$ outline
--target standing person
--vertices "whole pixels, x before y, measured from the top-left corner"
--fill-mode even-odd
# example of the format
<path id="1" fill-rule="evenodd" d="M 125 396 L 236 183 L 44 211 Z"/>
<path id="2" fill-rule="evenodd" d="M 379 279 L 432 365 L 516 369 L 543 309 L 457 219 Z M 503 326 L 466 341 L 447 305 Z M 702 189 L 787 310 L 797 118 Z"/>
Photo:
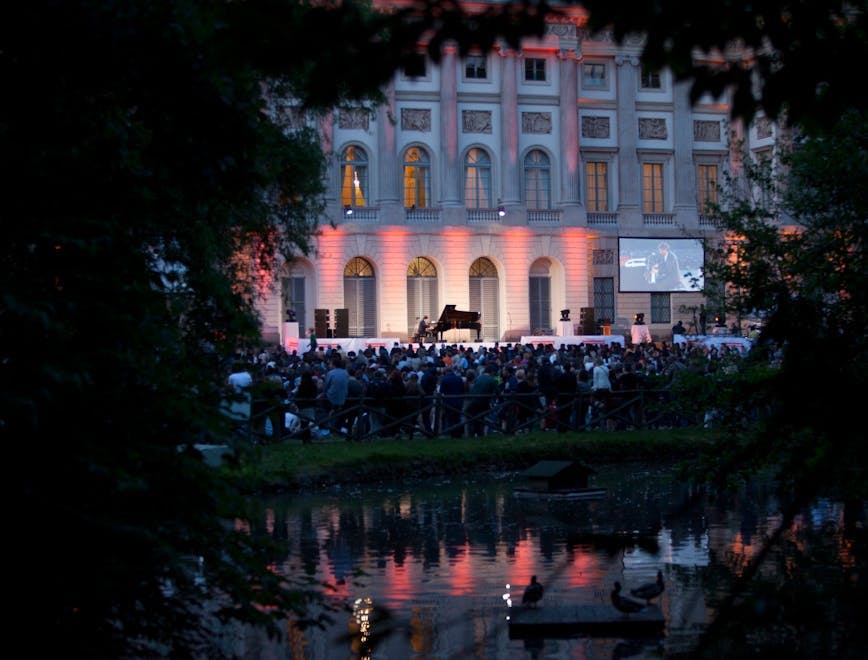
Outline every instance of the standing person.
<path id="1" fill-rule="evenodd" d="M 576 426 L 578 430 L 587 430 L 588 414 L 592 397 L 592 387 L 590 383 L 590 374 L 583 366 L 578 369 L 577 380 L 577 399 L 578 403 L 576 417 L 577 419 Z"/>
<path id="2" fill-rule="evenodd" d="M 595 360 L 592 375 L 592 389 L 596 392 L 611 392 L 612 387 L 609 375 L 609 371 L 601 358 L 597 357 Z"/>
<path id="3" fill-rule="evenodd" d="M 591 374 L 593 398 L 593 406 L 595 411 L 600 417 L 604 419 L 609 403 L 612 387 L 609 375 L 609 370 L 606 366 L 601 358 L 597 357 L 595 360 L 593 370 Z"/>
<path id="4" fill-rule="evenodd" d="M 707 313 L 703 303 L 701 304 L 699 310 L 699 331 L 700 335 L 706 335 L 707 323 Z"/>
<path id="5" fill-rule="evenodd" d="M 233 364 L 232 372 L 226 380 L 230 391 L 227 397 L 228 407 L 228 416 L 236 423 L 236 427 L 240 430 L 246 430 L 251 417 L 252 409 L 252 394 L 253 378 L 247 365 L 239 360 Z"/>
<path id="6" fill-rule="evenodd" d="M 483 437 L 486 432 L 486 420 L 492 402 L 499 392 L 499 384 L 495 376 L 498 368 L 494 365 L 488 365 L 484 370 L 474 381 L 469 391 L 465 412 L 468 418 L 469 432 L 473 437 Z"/>
<path id="7" fill-rule="evenodd" d="M 680 335 L 682 336 L 686 334 L 686 329 L 683 324 L 683 323 L 680 319 L 676 325 L 672 327 L 673 341 L 674 342 L 676 341 L 676 337 Z"/>
<path id="8" fill-rule="evenodd" d="M 577 383 L 576 376 L 570 361 L 566 361 L 563 365 L 560 373 L 556 376 L 555 383 L 557 390 L 556 400 L 557 402 L 556 428 L 559 433 L 566 432 L 570 426 L 570 420 L 574 407 L 577 388 Z"/>
<path id="9" fill-rule="evenodd" d="M 253 383 L 253 378 L 246 365 L 242 361 L 237 361 L 233 364 L 232 373 L 228 376 L 227 383 L 235 393 L 240 393 L 247 390 Z"/>
<path id="10" fill-rule="evenodd" d="M 409 422 L 411 429 L 411 438 L 414 428 L 421 427 L 426 435 L 430 435 L 430 433 L 424 426 L 421 419 L 423 410 L 424 398 L 424 394 L 419 379 L 418 373 L 411 371 L 408 376 L 405 382 L 405 390 L 406 412 L 409 415 L 413 415 Z"/>
<path id="11" fill-rule="evenodd" d="M 348 369 L 349 377 L 347 395 L 344 408 L 345 415 L 342 424 L 348 431 L 352 431 L 355 423 L 361 412 L 359 408 L 364 395 L 365 386 L 361 379 L 361 375 L 357 367 L 353 366 Z"/>
<path id="12" fill-rule="evenodd" d="M 309 359 L 313 359 L 316 355 L 317 347 L 317 339 L 314 328 L 310 327 L 308 330 L 309 349 L 305 356 Z"/>
<path id="13" fill-rule="evenodd" d="M 296 405 L 298 415 L 301 421 L 302 435 L 303 444 L 310 444 L 313 433 L 318 432 L 316 411 L 317 399 L 319 392 L 317 384 L 309 367 L 306 367 L 299 378 L 299 383 L 293 393 L 293 400 Z"/>
<path id="14" fill-rule="evenodd" d="M 331 360 L 331 368 L 326 374 L 323 388 L 327 402 L 328 410 L 329 425 L 331 429 L 344 433 L 348 432 L 345 427 L 341 427 L 344 409 L 349 390 L 349 374 L 344 367 L 344 360 L 340 355 L 334 355 Z"/>
<path id="15" fill-rule="evenodd" d="M 646 279 L 649 285 L 656 290 L 667 291 L 680 290 L 682 287 L 680 266 L 676 255 L 671 252 L 669 242 L 661 241 L 658 246 L 657 252 L 650 255 L 647 260 L 646 273 Z"/>
<path id="16" fill-rule="evenodd" d="M 393 367 L 389 373 L 387 378 L 388 388 L 388 396 L 385 407 L 386 419 L 386 426 L 383 432 L 384 437 L 392 437 L 399 436 L 403 425 L 407 423 L 404 418 L 408 416 L 408 403 L 406 397 L 406 387 L 403 380 L 402 372 L 398 369 Z"/>
<path id="17" fill-rule="evenodd" d="M 432 406 L 439 378 L 435 364 L 431 361 L 425 368 L 422 376 L 420 380 L 420 384 L 422 391 L 422 399 L 423 401 L 421 414 L 423 427 L 426 435 L 433 436 L 435 432 L 436 420 L 432 420 Z"/>
<path id="18" fill-rule="evenodd" d="M 443 429 L 447 429 L 452 438 L 462 438 L 465 432 L 462 423 L 462 413 L 465 391 L 465 384 L 458 372 L 458 368 L 450 365 L 440 380 L 439 389 L 443 404 Z"/>
<path id="19" fill-rule="evenodd" d="M 516 425 L 518 433 L 522 433 L 532 430 L 532 420 L 534 415 L 539 409 L 539 393 L 534 382 L 526 377 L 526 369 L 518 368 L 515 373 L 517 383 L 515 388 L 516 414 Z"/>
<path id="20" fill-rule="evenodd" d="M 549 359 L 544 357 L 541 361 L 537 374 L 538 386 L 540 392 L 546 401 L 542 402 L 546 409 L 553 404 L 554 404 L 557 392 L 557 388 L 555 383 L 556 373 Z"/>

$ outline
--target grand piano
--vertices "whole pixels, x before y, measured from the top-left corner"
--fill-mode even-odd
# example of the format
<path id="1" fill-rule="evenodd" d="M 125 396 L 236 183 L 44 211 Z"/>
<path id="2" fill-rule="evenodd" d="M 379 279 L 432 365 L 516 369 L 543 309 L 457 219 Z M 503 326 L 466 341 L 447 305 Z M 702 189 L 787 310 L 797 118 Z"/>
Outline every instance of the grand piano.
<path id="1" fill-rule="evenodd" d="M 443 342 L 443 332 L 454 329 L 474 329 L 476 332 L 476 338 L 479 342 L 481 333 L 480 312 L 455 310 L 455 305 L 446 305 L 443 310 L 437 322 L 429 331 L 433 336 L 439 336 L 439 341 Z"/>

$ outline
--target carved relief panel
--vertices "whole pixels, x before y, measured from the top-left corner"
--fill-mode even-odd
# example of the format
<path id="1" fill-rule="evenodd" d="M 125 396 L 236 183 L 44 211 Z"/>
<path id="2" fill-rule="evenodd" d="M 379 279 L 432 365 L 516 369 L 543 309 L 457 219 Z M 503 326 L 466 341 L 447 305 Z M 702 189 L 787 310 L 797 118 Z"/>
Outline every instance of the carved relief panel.
<path id="1" fill-rule="evenodd" d="M 428 109 L 402 108 L 401 113 L 401 126 L 402 130 L 410 131 L 431 132 L 431 111 Z"/>
<path id="2" fill-rule="evenodd" d="M 666 120 L 662 118 L 639 118 L 639 139 L 663 140 L 667 139 Z"/>
<path id="3" fill-rule="evenodd" d="M 462 113 L 462 129 L 464 133 L 483 133 L 492 134 L 492 115 L 491 111 L 465 110 Z"/>
<path id="4" fill-rule="evenodd" d="M 586 116 L 582 118 L 581 127 L 582 137 L 587 138 L 608 139 L 610 136 L 610 124 L 609 117 L 601 116 Z"/>

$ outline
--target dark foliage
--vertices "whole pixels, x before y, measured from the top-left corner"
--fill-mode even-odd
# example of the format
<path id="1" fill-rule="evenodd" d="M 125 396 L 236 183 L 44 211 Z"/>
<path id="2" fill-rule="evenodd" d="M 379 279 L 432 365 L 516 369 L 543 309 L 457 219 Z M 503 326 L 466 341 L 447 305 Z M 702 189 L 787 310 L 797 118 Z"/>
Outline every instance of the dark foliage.
<path id="1" fill-rule="evenodd" d="M 288 133 L 271 120 L 269 92 L 290 93 L 310 111 L 351 100 L 377 99 L 380 84 L 415 59 L 419 34 L 432 28 L 435 40 L 451 35 L 465 43 L 491 44 L 497 28 L 511 37 L 541 28 L 541 6 L 529 2 L 524 11 L 491 8 L 489 20 L 462 21 L 456 6 L 431 3 L 414 13 L 377 14 L 357 3 L 308 4 L 267 0 L 245 2 L 44 0 L 5 5 L 0 16 L 0 79 L 6 92 L 0 113 L 3 191 L 0 209 L 0 378 L 0 436 L 8 453 L 14 506 L 11 567 L 22 574 L 11 599 L 25 629 L 38 631 L 27 643 L 62 645 L 65 654 L 80 657 L 205 653 L 219 656 L 217 626 L 234 618 L 265 625 L 304 607 L 306 584 L 286 584 L 269 569 L 276 549 L 245 530 L 246 504 L 204 465 L 194 443 L 225 441 L 228 428 L 218 410 L 225 375 L 223 361 L 241 347 L 258 341 L 259 324 L 253 310 L 259 285 L 273 275 L 276 256 L 307 252 L 322 209 L 324 158 L 317 135 L 307 131 Z"/>
<path id="2" fill-rule="evenodd" d="M 849 2 L 842 0 L 794 3 L 783 0 L 761 0 L 753 2 L 692 3 L 675 0 L 641 3 L 582 0 L 579 4 L 588 11 L 590 30 L 611 29 L 618 40 L 640 35 L 644 38 L 643 61 L 653 68 L 669 67 L 678 79 L 690 81 L 694 101 L 707 92 L 718 98 L 725 92 L 732 94 L 734 116 L 751 118 L 760 110 L 772 118 L 785 112 L 794 123 L 828 124 L 834 122 L 846 108 L 865 107 L 866 95 L 863 85 L 855 84 L 849 62 L 865 61 L 868 20 L 865 1 Z"/>

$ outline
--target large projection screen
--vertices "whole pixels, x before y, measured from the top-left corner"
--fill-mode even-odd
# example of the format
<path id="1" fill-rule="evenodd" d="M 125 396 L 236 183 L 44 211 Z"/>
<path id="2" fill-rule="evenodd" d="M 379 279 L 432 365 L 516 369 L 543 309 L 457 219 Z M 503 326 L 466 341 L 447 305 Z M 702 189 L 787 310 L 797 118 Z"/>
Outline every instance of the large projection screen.
<path id="1" fill-rule="evenodd" d="M 704 247 L 702 239 L 682 238 L 649 238 L 619 237 L 618 249 L 619 292 L 695 292 L 703 290 Z"/>

